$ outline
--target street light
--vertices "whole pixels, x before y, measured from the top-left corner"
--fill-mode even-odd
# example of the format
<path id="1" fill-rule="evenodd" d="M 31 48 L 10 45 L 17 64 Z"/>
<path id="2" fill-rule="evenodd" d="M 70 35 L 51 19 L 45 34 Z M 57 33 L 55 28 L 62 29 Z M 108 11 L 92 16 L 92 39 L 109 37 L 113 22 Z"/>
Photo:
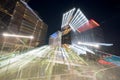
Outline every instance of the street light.
<path id="1" fill-rule="evenodd" d="M 3 36 L 12 37 L 13 37 L 26 38 L 33 39 L 34 37 L 32 35 L 30 36 L 19 35 L 6 33 L 3 33 Z"/>

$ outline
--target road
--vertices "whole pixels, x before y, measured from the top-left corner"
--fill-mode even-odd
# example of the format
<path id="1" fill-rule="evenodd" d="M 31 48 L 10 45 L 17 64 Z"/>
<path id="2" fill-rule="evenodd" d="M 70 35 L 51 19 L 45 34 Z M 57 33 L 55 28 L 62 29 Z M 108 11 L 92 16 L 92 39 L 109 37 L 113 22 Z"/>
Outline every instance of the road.
<path id="1" fill-rule="evenodd" d="M 120 68 L 119 66 L 111 65 L 101 65 L 94 61 L 88 60 L 90 61 L 85 60 L 81 57 L 76 54 L 72 49 L 68 49 L 64 47 L 60 48 L 62 47 L 51 48 L 51 47 L 46 45 L 42 47 L 34 49 L 25 53 L 9 59 L 8 60 L 7 64 L 5 59 L 5 61 L 2 61 L 0 69 L 0 80 L 108 80 L 108 78 L 110 78 L 109 80 L 118 80 L 120 75 L 119 73 Z M 104 75 L 102 74 L 103 72 L 104 74 Z M 113 73 L 115 74 L 110 74 Z M 113 76 L 108 76 L 111 75 Z"/>

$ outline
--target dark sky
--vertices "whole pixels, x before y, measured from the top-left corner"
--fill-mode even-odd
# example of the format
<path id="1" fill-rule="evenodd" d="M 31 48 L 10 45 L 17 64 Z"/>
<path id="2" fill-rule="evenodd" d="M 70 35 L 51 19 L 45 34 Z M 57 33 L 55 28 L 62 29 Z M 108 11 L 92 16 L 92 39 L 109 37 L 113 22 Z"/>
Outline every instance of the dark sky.
<path id="1" fill-rule="evenodd" d="M 100 26 L 103 30 L 105 41 L 105 42 L 112 43 L 115 45 L 112 47 L 110 47 L 112 53 L 119 55 L 120 55 L 120 4 L 119 0 L 30 0 L 28 3 L 31 8 L 35 10 L 39 13 L 39 15 L 44 22 L 48 25 L 48 36 L 58 30 L 60 30 L 61 23 L 62 19 L 62 14 L 67 11 L 73 8 L 73 7 L 80 8 L 84 14 L 85 14 L 88 19 L 92 19 L 91 18 L 97 21 L 101 26 Z"/>

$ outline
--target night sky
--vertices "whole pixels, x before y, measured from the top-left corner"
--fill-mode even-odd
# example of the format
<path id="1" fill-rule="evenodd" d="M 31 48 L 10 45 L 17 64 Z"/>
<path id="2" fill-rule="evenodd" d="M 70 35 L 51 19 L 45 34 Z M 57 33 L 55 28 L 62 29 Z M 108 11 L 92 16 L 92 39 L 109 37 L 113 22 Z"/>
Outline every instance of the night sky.
<path id="1" fill-rule="evenodd" d="M 49 35 L 60 29 L 62 18 L 63 13 L 73 8 L 73 7 L 80 8 L 84 14 L 85 14 L 88 19 L 92 19 L 91 18 L 95 20 L 101 25 L 100 27 L 102 28 L 105 40 L 105 42 L 112 43 L 114 44 L 114 46 L 109 48 L 110 49 L 110 53 L 118 55 L 120 55 L 120 4 L 119 0 L 30 0 L 28 3 L 31 8 L 36 11 L 37 11 L 40 17 L 48 26 L 48 36 L 46 37 L 49 37 Z"/>

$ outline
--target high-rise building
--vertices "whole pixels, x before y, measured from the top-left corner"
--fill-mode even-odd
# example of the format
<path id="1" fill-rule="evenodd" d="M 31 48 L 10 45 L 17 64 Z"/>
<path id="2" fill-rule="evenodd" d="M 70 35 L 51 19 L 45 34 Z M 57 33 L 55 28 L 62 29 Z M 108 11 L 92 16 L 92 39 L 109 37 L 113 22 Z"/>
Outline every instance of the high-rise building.
<path id="1" fill-rule="evenodd" d="M 36 46 L 45 44 L 45 40 L 47 31 L 47 26 L 48 28 L 47 24 L 45 24 L 41 18 L 35 13 L 33 9 L 31 9 L 25 1 L 26 0 L 1 0 L 0 3 L 0 47 L 1 51 L 14 51 L 24 49 L 22 50 L 34 47 L 38 47 Z M 19 37 L 14 37 L 8 36 L 10 37 L 4 36 L 1 34 L 6 33 L 12 35 L 30 36 L 34 37 L 32 38 L 34 39 Z"/>
<path id="2" fill-rule="evenodd" d="M 96 27 L 97 29 L 99 25 L 100 26 L 96 21 L 92 19 L 88 20 L 85 15 L 84 15 L 80 9 L 77 9 L 77 10 L 74 8 L 65 13 L 63 15 L 61 27 L 62 31 L 62 36 L 63 34 L 62 38 L 62 42 L 63 44 L 67 43 L 65 44 L 77 43 L 78 41 L 89 42 L 95 42 L 95 41 L 97 42 L 94 37 L 94 36 L 96 37 L 94 34 L 93 36 L 93 32 L 97 32 L 95 30 Z M 102 36 L 100 35 L 99 35 L 100 37 Z"/>

